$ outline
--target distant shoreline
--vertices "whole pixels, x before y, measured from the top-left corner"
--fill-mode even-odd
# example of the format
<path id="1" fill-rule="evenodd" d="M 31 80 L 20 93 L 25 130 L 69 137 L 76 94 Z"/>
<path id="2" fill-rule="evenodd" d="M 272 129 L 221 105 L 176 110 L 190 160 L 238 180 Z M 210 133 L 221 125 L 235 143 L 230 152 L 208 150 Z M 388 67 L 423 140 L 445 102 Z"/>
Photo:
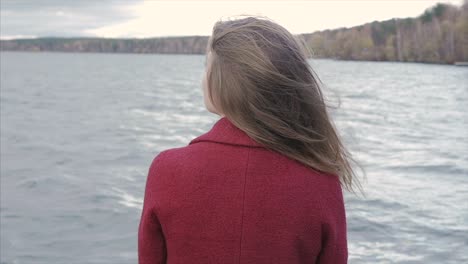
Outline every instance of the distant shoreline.
<path id="1" fill-rule="evenodd" d="M 422 15 L 415 18 L 395 18 L 380 22 L 376 21 L 349 28 L 341 28 L 297 35 L 307 46 L 312 52 L 312 58 L 336 59 L 346 61 L 386 61 L 440 64 L 452 64 L 468 62 L 468 10 L 468 0 L 461 6 L 440 3 L 424 11 Z M 178 37 L 132 38 L 55 37 L 49 37 L 30 39 L 20 39 L 0 40 L 0 51 L 23 51 L 40 52 L 44 51 L 59 52 L 87 53 L 156 54 L 204 54 L 208 43 L 208 36 L 180 36 Z"/>

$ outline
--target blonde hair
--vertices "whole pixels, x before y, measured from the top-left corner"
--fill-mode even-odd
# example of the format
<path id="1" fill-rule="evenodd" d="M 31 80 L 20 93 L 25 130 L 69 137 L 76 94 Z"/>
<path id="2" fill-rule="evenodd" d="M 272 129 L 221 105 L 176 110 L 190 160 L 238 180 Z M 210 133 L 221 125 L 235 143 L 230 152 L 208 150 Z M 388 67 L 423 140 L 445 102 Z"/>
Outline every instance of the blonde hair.
<path id="1" fill-rule="evenodd" d="M 354 193 L 354 185 L 362 189 L 351 165 L 352 161 L 356 163 L 344 146 L 329 116 L 320 86 L 319 79 L 307 61 L 310 52 L 300 37 L 292 35 L 289 31 L 266 17 L 250 16 L 246 18 L 215 22 L 211 36 L 208 42 L 207 51 L 211 52 L 211 69 L 207 74 L 208 95 L 214 107 L 257 142 L 269 149 L 279 152 L 312 168 L 339 178 L 341 185 Z"/>

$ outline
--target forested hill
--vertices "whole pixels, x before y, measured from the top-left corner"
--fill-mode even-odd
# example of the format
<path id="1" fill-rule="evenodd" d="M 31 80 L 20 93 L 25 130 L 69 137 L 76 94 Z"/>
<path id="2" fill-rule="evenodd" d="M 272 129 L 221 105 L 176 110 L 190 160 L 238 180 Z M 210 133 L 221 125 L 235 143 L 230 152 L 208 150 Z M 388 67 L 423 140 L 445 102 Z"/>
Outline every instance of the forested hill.
<path id="1" fill-rule="evenodd" d="M 352 60 L 401 61 L 439 63 L 452 63 L 456 61 L 468 61 L 468 0 L 465 0 L 463 6 L 456 6 L 448 4 L 438 4 L 424 11 L 418 18 L 398 18 L 385 21 L 377 21 L 354 27 L 320 31 L 301 35 L 313 53 L 313 57 Z M 74 52 L 147 53 L 196 54 L 204 54 L 207 43 L 208 36 L 188 36 L 184 37 L 174 37 L 135 39 L 79 38 L 45 38 L 5 40 L 1 40 L 1 50 L 18 51 L 51 51 Z"/>
<path id="2" fill-rule="evenodd" d="M 457 61 L 468 61 L 468 1 L 466 0 L 461 7 L 444 4 L 438 4 L 426 10 L 423 14 L 416 18 L 393 19 L 385 21 L 369 23 L 356 27 L 322 31 L 304 35 L 309 46 L 317 57 L 327 57 L 350 60 L 406 61 L 417 62 L 450 63 Z"/>

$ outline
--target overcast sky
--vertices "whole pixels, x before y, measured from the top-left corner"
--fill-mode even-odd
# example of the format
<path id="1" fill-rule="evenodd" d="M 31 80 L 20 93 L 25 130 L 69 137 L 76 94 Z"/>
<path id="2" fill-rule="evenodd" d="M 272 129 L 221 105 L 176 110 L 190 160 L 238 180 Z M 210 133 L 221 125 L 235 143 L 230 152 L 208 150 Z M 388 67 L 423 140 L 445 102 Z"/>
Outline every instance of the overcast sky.
<path id="1" fill-rule="evenodd" d="M 434 5 L 438 2 L 450 3 L 458 5 L 462 4 L 463 0 L 444 0 L 440 1 L 426 0 L 406 0 L 328 1 L 202 1 L 107 0 L 0 0 L 0 35 L 2 39 L 53 36 L 61 37 L 80 36 L 111 37 L 148 37 L 194 35 L 210 35 L 213 24 L 218 20 L 239 15 L 261 15 L 266 16 L 281 24 L 295 34 L 312 32 L 319 30 L 356 26 L 368 22 L 385 20 L 395 18 L 415 17 L 423 13 L 425 9 Z"/>

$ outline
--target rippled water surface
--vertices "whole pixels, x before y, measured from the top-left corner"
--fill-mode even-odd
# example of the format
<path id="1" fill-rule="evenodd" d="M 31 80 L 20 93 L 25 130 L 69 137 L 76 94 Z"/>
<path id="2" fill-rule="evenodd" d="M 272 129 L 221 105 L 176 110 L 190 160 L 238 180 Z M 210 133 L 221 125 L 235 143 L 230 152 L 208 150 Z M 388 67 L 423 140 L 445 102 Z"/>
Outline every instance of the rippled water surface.
<path id="1" fill-rule="evenodd" d="M 136 263 L 137 231 L 147 170 L 153 157 L 162 150 L 186 145 L 193 138 L 209 130 L 218 117 L 204 110 L 201 87 L 204 55 L 141 55 L 42 53 L 19 53 L 1 52 L 1 236 L 0 263 Z M 468 263 L 468 84 L 468 68 L 442 65 L 315 60 L 311 63 L 325 84 L 325 92 L 335 106 L 340 98 L 340 108 L 332 111 L 341 134 L 366 171 L 368 181 L 364 183 L 366 198 L 345 193 L 348 222 L 349 263 Z"/>

